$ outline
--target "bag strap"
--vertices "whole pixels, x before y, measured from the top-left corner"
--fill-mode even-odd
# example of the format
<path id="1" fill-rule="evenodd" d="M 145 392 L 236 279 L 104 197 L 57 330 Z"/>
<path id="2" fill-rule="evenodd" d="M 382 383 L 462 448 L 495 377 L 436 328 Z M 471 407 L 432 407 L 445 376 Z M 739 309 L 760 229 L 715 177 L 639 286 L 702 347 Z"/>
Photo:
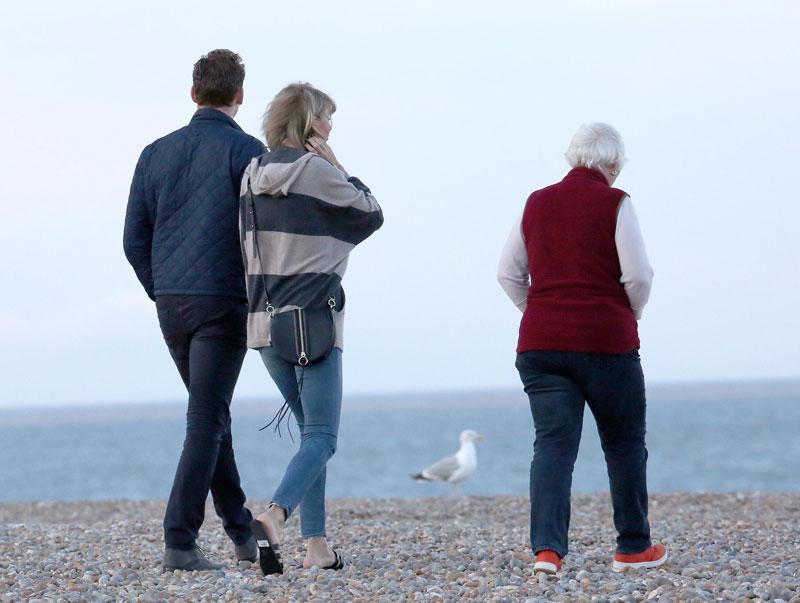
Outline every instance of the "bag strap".
<path id="1" fill-rule="evenodd" d="M 263 263 L 260 254 L 260 250 L 257 237 L 257 229 L 254 196 L 252 190 L 250 181 L 248 176 L 248 197 L 250 205 L 250 210 L 252 225 L 253 249 L 258 260 L 264 292 L 266 304 L 265 308 L 270 318 L 275 314 L 276 308 L 270 303 L 267 287 L 266 276 L 264 273 Z"/>
<path id="2" fill-rule="evenodd" d="M 253 249 L 258 260 L 264 292 L 266 304 L 266 311 L 270 317 L 274 316 L 276 309 L 269 300 L 269 296 L 267 288 L 266 276 L 264 272 L 263 263 L 260 254 L 260 249 L 258 244 L 255 203 L 250 181 L 248 175 L 248 198 L 250 206 L 250 210 L 252 225 Z M 337 302 L 335 296 L 329 296 L 327 304 L 330 310 L 334 310 Z"/>

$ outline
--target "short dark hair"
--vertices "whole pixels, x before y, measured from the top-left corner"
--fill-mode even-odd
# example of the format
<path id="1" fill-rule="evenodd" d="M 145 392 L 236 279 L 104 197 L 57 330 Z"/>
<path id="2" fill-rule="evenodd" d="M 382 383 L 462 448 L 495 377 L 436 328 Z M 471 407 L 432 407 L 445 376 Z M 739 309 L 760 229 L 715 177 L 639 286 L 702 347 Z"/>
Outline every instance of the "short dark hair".
<path id="1" fill-rule="evenodd" d="M 245 69 L 241 57 L 235 52 L 225 49 L 215 49 L 204 55 L 194 64 L 193 73 L 193 83 L 197 104 L 215 107 L 224 107 L 232 104 L 238 91 L 243 85 L 245 74 Z"/>

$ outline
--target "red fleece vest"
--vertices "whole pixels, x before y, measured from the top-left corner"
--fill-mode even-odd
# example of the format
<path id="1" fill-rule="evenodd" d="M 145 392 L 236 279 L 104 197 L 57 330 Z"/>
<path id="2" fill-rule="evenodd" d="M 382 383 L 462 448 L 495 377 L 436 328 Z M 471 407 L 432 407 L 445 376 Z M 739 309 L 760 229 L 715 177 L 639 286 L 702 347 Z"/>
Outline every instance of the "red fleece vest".
<path id="1" fill-rule="evenodd" d="M 624 353 L 639 347 L 637 323 L 620 279 L 621 273 L 615 241 L 616 220 L 619 204 L 625 195 L 624 191 L 610 187 L 601 172 L 585 168 L 575 168 L 560 182 L 535 192 L 528 198 L 522 220 L 522 230 L 526 246 L 532 282 L 528 295 L 527 306 L 521 322 L 517 351 L 548 350 L 587 352 Z"/>

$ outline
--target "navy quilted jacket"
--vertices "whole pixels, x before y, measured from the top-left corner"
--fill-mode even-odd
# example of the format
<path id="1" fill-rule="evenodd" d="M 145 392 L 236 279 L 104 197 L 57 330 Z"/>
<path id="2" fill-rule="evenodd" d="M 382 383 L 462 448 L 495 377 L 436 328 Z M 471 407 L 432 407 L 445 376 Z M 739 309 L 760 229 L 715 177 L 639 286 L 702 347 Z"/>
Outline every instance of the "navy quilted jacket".
<path id="1" fill-rule="evenodd" d="M 238 228 L 239 189 L 243 172 L 251 159 L 265 152 L 263 143 L 243 132 L 233 119 L 218 110 L 203 108 L 196 112 L 188 125 L 150 144 L 143 150 L 134 173 L 126 214 L 123 241 L 126 256 L 151 299 L 163 294 L 216 295 L 246 298 L 245 282 Z"/>

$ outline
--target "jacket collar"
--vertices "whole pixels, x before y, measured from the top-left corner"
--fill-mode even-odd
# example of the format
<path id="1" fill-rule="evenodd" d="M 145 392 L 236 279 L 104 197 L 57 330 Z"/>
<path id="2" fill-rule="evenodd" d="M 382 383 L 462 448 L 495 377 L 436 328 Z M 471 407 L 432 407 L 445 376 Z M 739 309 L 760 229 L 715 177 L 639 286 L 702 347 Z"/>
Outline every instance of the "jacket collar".
<path id="1" fill-rule="evenodd" d="M 608 186 L 608 182 L 603 174 L 598 170 L 592 168 L 580 167 L 575 167 L 565 176 L 564 180 L 576 178 L 580 178 L 596 180 Z"/>
<path id="2" fill-rule="evenodd" d="M 194 114 L 190 122 L 192 124 L 204 122 L 218 122 L 226 124 L 235 129 L 241 130 L 241 128 L 231 117 L 219 110 L 210 108 L 199 108 Z"/>

